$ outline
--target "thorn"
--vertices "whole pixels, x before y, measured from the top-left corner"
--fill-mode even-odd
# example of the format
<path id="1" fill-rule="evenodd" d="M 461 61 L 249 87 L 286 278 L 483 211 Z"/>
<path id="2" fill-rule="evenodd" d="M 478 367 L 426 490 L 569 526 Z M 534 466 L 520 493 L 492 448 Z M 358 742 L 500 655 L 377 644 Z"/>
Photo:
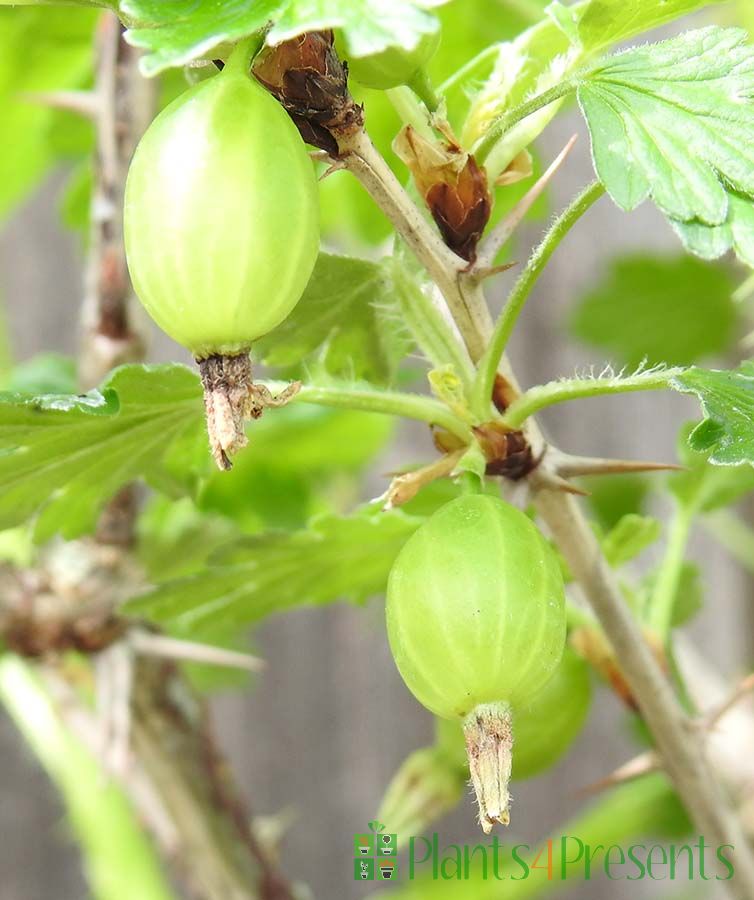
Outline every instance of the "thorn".
<path id="1" fill-rule="evenodd" d="M 346 168 L 345 162 L 341 161 L 337 161 L 332 164 L 319 176 L 318 180 L 320 183 L 338 171 L 342 170 Z"/>
<path id="2" fill-rule="evenodd" d="M 174 638 L 139 630 L 131 632 L 129 640 L 135 651 L 142 655 L 234 668 L 251 672 L 258 672 L 266 668 L 266 662 L 255 656 L 214 646 Z"/>
<path id="3" fill-rule="evenodd" d="M 252 821 L 252 829 L 257 839 L 265 850 L 267 856 L 274 861 L 278 860 L 280 847 L 285 836 L 299 816 L 297 811 L 292 808 L 284 808 L 278 813 L 267 816 L 256 816 Z"/>
<path id="4" fill-rule="evenodd" d="M 94 91 L 57 91 L 55 92 L 26 92 L 21 94 L 21 98 L 28 102 L 47 107 L 71 112 L 93 121 L 98 117 L 100 106 L 98 97 Z"/>
<path id="5" fill-rule="evenodd" d="M 315 150 L 309 152 L 309 156 L 312 161 L 316 162 L 327 163 L 331 162 L 332 158 L 328 152 L 324 150 Z"/>
<path id="6" fill-rule="evenodd" d="M 740 702 L 749 694 L 754 691 L 754 674 L 750 674 L 737 685 L 731 695 L 716 708 L 712 710 L 703 718 L 701 723 L 705 730 L 709 731 L 713 730 L 726 715 Z"/>
<path id="7" fill-rule="evenodd" d="M 685 468 L 676 464 L 659 462 L 626 460 L 595 457 L 586 457 L 572 456 L 568 454 L 559 454 L 554 463 L 555 469 L 558 474 L 566 478 L 577 476 L 618 474 L 625 473 L 664 471 L 679 471 Z"/>
<path id="8" fill-rule="evenodd" d="M 482 247 L 477 263 L 477 268 L 473 273 L 480 272 L 491 266 L 500 249 L 505 245 L 521 222 L 567 158 L 577 139 L 578 135 L 573 135 L 549 167 L 527 193 L 503 220 L 496 225 L 487 238 Z"/>
<path id="9" fill-rule="evenodd" d="M 491 267 L 475 268 L 474 271 L 474 276 L 478 281 L 482 281 L 502 273 L 518 265 L 518 262 L 512 262 Z"/>
<path id="10" fill-rule="evenodd" d="M 538 489 L 544 488 L 550 490 L 558 491 L 578 496 L 589 496 L 590 492 L 583 489 L 573 484 L 557 473 L 540 468 L 536 471 L 535 484 Z"/>
<path id="11" fill-rule="evenodd" d="M 656 771 L 660 768 L 659 758 L 654 751 L 648 751 L 635 757 L 615 770 L 608 776 L 579 790 L 578 795 L 587 796 L 598 794 L 609 788 L 635 780 L 640 777 L 651 772 Z"/>

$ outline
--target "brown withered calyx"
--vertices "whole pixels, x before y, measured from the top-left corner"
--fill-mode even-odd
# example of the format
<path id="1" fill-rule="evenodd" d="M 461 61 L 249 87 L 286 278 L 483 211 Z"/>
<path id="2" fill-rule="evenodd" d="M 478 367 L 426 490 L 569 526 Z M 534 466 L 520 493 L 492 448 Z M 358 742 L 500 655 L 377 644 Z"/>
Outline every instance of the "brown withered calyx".
<path id="1" fill-rule="evenodd" d="M 363 109 L 351 98 L 347 85 L 347 66 L 340 61 L 334 49 L 334 37 L 331 31 L 308 33 L 262 51 L 255 61 L 253 71 L 256 78 L 286 109 L 306 142 L 325 151 L 333 157 L 340 156 L 340 142 L 363 127 Z"/>
<path id="2" fill-rule="evenodd" d="M 395 151 L 411 171 L 418 189 L 422 195 L 446 243 L 457 255 L 471 263 L 475 262 L 478 243 L 490 218 L 492 202 L 485 171 L 477 163 L 473 156 L 464 151 L 452 141 L 428 141 L 410 126 L 406 126 L 395 141 Z"/>
<path id="3" fill-rule="evenodd" d="M 487 460 L 486 473 L 491 476 L 502 476 L 514 481 L 518 481 L 524 478 L 537 468 L 542 459 L 535 456 L 522 431 L 513 431 L 491 422 L 474 428 L 474 432 Z"/>

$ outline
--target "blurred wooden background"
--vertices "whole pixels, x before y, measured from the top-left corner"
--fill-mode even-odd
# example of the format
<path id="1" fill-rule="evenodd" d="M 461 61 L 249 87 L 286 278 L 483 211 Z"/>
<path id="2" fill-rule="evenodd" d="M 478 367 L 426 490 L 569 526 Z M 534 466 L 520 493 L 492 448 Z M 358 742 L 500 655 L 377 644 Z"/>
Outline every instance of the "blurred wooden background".
<path id="1" fill-rule="evenodd" d="M 382 620 L 382 601 L 376 599 L 365 611 L 342 606 L 292 613 L 267 623 L 259 632 L 258 645 L 270 668 L 251 693 L 226 695 L 215 702 L 216 725 L 255 813 L 267 815 L 288 807 L 298 815 L 284 843 L 283 860 L 289 874 L 308 882 L 318 898 L 345 900 L 368 895 L 367 886 L 351 881 L 351 836 L 373 818 L 388 780 L 407 753 L 430 740 L 430 719 L 405 690 L 389 655 Z M 628 250 L 680 253 L 680 245 L 658 214 L 647 205 L 629 218 L 604 199 L 563 243 L 524 315 L 511 349 L 515 367 L 524 385 L 550 379 L 601 359 L 563 339 L 561 325 L 570 306 L 600 275 L 609 259 Z M 75 351 L 77 341 L 77 316 L 81 293 L 80 254 L 74 240 L 59 229 L 56 202 L 60 179 L 55 177 L 16 217 L 0 238 L 0 291 L 6 303 L 16 358 L 23 359 L 43 350 Z M 69 843 L 56 798 L 7 719 L 0 722 L 0 896 L 5 900 L 77 900 L 87 895 L 77 856 Z M 693 404 L 675 394 L 648 394 L 582 401 L 546 416 L 547 430 L 558 445 L 573 452 L 672 460 L 679 425 L 696 414 Z M 577 791 L 627 759 L 623 714 L 613 697 L 602 691 L 587 728 L 568 760 L 546 776 L 515 786 L 514 831 L 518 840 L 535 842 L 578 807 Z M 743 670 L 752 648 L 752 584 L 714 544 L 697 533 L 691 550 L 703 569 L 709 604 L 690 630 L 706 653 L 731 675 Z M 591 176 L 587 136 L 582 122 L 572 115 L 550 128 L 542 147 L 551 157 L 575 130 L 580 142 L 552 191 L 553 207 L 560 208 Z M 421 429 L 406 429 L 389 455 L 376 466 L 364 493 L 375 495 L 382 489 L 381 475 L 397 460 L 420 459 L 430 445 Z M 443 841 L 474 841 L 478 838 L 471 798 L 438 827 Z M 677 896 L 676 886 L 612 882 L 608 888 L 611 899 Z M 590 900 L 606 896 L 604 883 L 594 882 L 561 892 L 560 896 Z M 157 337 L 151 358 L 186 360 L 184 352 Z M 521 245 L 528 249 L 541 229 L 531 226 Z M 515 273 L 501 278 L 495 290 L 498 300 Z"/>

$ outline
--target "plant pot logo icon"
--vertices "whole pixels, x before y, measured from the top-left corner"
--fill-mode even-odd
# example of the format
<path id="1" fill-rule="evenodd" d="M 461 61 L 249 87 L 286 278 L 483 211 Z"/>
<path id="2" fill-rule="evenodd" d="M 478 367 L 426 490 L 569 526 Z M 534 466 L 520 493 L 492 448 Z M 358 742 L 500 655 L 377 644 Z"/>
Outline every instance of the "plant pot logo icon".
<path id="1" fill-rule="evenodd" d="M 390 834 L 382 833 L 377 836 L 378 852 L 380 856 L 393 856 L 397 854 L 397 834 Z"/>
<path id="2" fill-rule="evenodd" d="M 388 857 L 397 857 L 397 834 L 386 833 L 384 824 L 376 820 L 368 822 L 370 833 L 354 834 L 354 880 L 372 880 L 376 877 L 382 880 L 396 880 L 397 866 L 396 860 Z"/>
<path id="3" fill-rule="evenodd" d="M 355 880 L 374 880 L 374 867 L 375 861 L 371 858 L 367 859 L 354 859 L 354 876 Z"/>
<path id="4" fill-rule="evenodd" d="M 397 869 L 396 861 L 391 859 L 384 859 L 379 861 L 378 868 L 380 879 L 385 880 L 395 880 Z"/>
<path id="5" fill-rule="evenodd" d="M 368 857 L 374 855 L 374 834 L 358 834 L 354 836 L 354 852 L 356 856 Z"/>

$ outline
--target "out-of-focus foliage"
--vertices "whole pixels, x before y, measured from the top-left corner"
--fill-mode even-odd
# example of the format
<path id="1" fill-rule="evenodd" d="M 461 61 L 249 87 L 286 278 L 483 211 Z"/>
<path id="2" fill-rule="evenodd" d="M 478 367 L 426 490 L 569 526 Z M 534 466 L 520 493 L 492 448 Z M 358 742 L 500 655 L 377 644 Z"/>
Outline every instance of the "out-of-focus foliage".
<path id="1" fill-rule="evenodd" d="M 626 513 L 603 538 L 601 542 L 602 548 L 606 558 L 612 567 L 618 567 L 630 561 L 660 538 L 662 531 L 661 523 L 657 519 L 647 516 L 641 516 L 634 513 Z"/>
<path id="2" fill-rule="evenodd" d="M 131 602 L 127 611 L 173 627 L 200 629 L 209 622 L 215 625 L 248 625 L 274 613 L 296 606 L 312 606 L 342 600 L 359 603 L 371 595 L 384 590 L 389 572 L 397 553 L 422 520 L 398 511 L 383 513 L 369 509 L 347 517 L 325 516 L 313 520 L 305 531 L 272 533 L 247 538 L 222 553 L 205 572 L 189 578 L 162 584 L 152 592 Z"/>
<path id="3" fill-rule="evenodd" d="M 728 270 L 685 256 L 670 258 L 640 255 L 616 259 L 603 279 L 579 303 L 569 319 L 570 330 L 575 336 L 600 349 L 615 363 L 635 368 L 644 361 L 649 364 L 690 365 L 710 356 L 722 353 L 730 346 L 739 312 L 733 300 L 734 281 Z"/>
<path id="4" fill-rule="evenodd" d="M 0 698 L 46 770 L 64 796 L 69 823 L 83 850 L 86 873 L 92 895 L 99 900 L 170 900 L 174 896 L 162 872 L 151 842 L 140 827 L 130 803 L 121 789 L 107 776 L 94 756 L 73 736 L 59 716 L 41 678 L 31 665 L 7 653 L 0 660 Z"/>
<path id="5" fill-rule="evenodd" d="M 610 478 L 598 478 L 584 479 L 583 484 L 589 490 L 588 502 L 600 527 L 609 531 L 625 516 L 631 514 L 640 515 L 644 513 L 646 506 L 646 501 L 651 489 L 651 480 L 643 476 L 627 474 Z"/>
<path id="6" fill-rule="evenodd" d="M 91 125 L 69 113 L 52 109 L 33 99 L 33 93 L 71 90 L 88 87 L 92 76 L 92 40 L 98 13 L 92 10 L 40 8 L 0 9 L 0 145 L 0 221 L 33 189 L 56 160 L 79 153 L 91 145 Z"/>
<path id="7" fill-rule="evenodd" d="M 302 404 L 291 406 L 256 423 L 250 433 L 252 452 L 239 455 L 230 473 L 214 472 L 202 482 L 198 496 L 198 505 L 202 510 L 227 517 L 246 533 L 255 533 L 264 528 L 302 528 L 315 513 L 336 511 L 352 502 L 358 489 L 354 479 L 384 447 L 393 433 L 393 421 L 385 415 L 308 406 Z"/>

